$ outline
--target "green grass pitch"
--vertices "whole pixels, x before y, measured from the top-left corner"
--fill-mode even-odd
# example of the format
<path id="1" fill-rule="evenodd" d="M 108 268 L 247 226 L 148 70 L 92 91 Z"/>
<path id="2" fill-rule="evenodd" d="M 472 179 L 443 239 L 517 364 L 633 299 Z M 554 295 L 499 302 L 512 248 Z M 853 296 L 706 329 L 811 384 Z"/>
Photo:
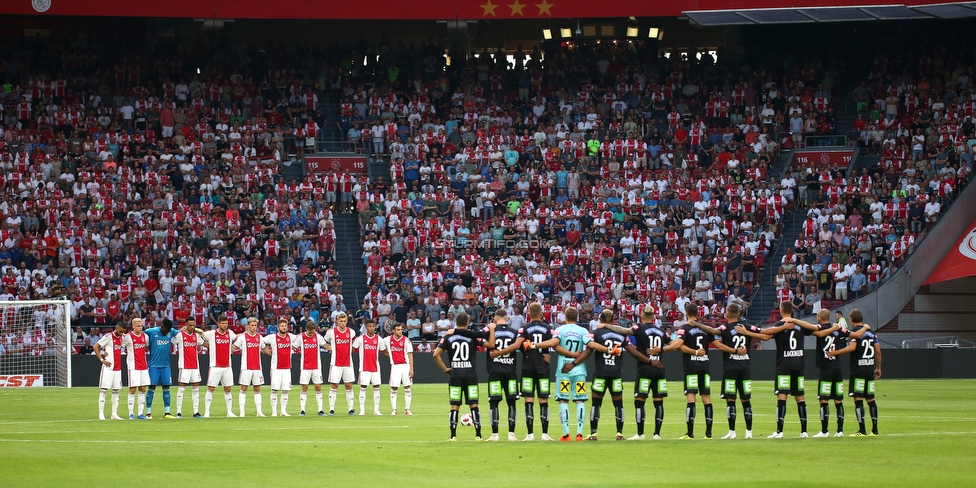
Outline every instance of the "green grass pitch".
<path id="1" fill-rule="evenodd" d="M 684 398 L 674 393 L 667 399 L 663 441 L 614 442 L 614 420 L 609 398 L 604 404 L 598 442 L 575 443 L 507 442 L 504 403 L 502 409 L 501 443 L 475 443 L 473 427 L 459 426 L 459 441 L 448 443 L 447 385 L 415 385 L 412 416 L 298 417 L 298 388 L 291 391 L 289 410 L 293 418 L 254 418 L 252 399 L 248 399 L 248 419 L 227 419 L 221 392 L 216 392 L 211 419 L 162 420 L 162 399 L 158 391 L 154 403 L 156 419 L 149 421 L 97 421 L 97 389 L 0 389 L 0 457 L 3 486 L 113 486 L 134 483 L 138 486 L 309 486 L 310 482 L 332 486 L 531 486 L 562 483 L 571 486 L 622 486 L 642 484 L 824 486 L 973 486 L 976 469 L 976 413 L 973 409 L 976 380 L 881 380 L 879 384 L 880 438 L 800 439 L 795 406 L 790 402 L 786 423 L 787 440 L 765 439 L 775 426 L 775 399 L 770 382 L 757 382 L 754 388 L 755 439 L 743 440 L 744 424 L 740 409 L 737 441 L 718 440 L 727 430 L 724 402 L 716 402 L 713 440 L 704 440 L 703 410 L 698 406 L 697 440 L 677 441 L 684 432 Z M 626 437 L 635 434 L 632 399 L 625 395 Z M 852 400 L 845 401 L 847 435 L 857 431 Z M 817 401 L 808 399 L 811 435 L 819 430 Z M 561 434 L 557 408 L 553 406 L 550 433 Z M 523 411 L 519 403 L 517 433 L 520 439 L 525 435 Z M 388 390 L 383 386 L 382 412 L 390 413 Z M 486 402 L 482 406 L 486 437 L 490 434 Z M 267 389 L 264 393 L 264 413 L 270 413 Z M 340 390 L 337 408 L 344 411 L 345 399 Z M 126 414 L 124 389 L 119 413 Z M 309 406 L 314 409 L 314 394 L 309 394 Z M 371 411 L 372 394 L 367 398 L 367 411 Z M 831 407 L 831 432 L 836 427 Z M 648 422 L 649 432 L 653 432 L 653 416 Z M 537 408 L 536 437 L 540 434 Z M 190 411 L 188 393 L 184 411 Z"/>

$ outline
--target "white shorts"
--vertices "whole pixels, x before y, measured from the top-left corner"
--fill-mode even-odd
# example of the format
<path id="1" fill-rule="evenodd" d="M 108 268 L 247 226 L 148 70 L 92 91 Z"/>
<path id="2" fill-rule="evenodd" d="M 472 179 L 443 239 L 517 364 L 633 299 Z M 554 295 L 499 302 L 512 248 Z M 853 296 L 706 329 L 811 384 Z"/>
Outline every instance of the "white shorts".
<path id="1" fill-rule="evenodd" d="M 374 386 L 382 384 L 380 372 L 373 372 L 361 371 L 359 379 L 359 385 L 374 385 Z"/>
<path id="2" fill-rule="evenodd" d="M 251 370 L 241 369 L 239 377 L 239 385 L 244 386 L 259 386 L 264 384 L 263 372 L 260 370 Z"/>
<path id="3" fill-rule="evenodd" d="M 302 369 L 300 372 L 300 385 L 307 385 L 311 383 L 317 385 L 321 385 L 323 382 L 323 378 L 322 374 L 321 369 L 312 370 L 308 370 Z"/>
<path id="4" fill-rule="evenodd" d="M 307 137 L 305 140 L 305 145 L 308 147 L 312 148 L 314 152 L 314 149 L 316 144 L 315 139 L 314 137 Z"/>
<path id="5" fill-rule="evenodd" d="M 342 367 L 332 366 L 329 375 L 329 384 L 352 383 L 355 381 L 355 374 L 352 366 Z"/>
<path id="6" fill-rule="evenodd" d="M 198 384 L 202 381 L 201 376 L 199 369 L 193 368 L 195 369 L 180 369 L 179 372 L 178 383 L 186 385 L 187 384 Z"/>
<path id="7" fill-rule="evenodd" d="M 121 370 L 117 371 L 114 370 L 110 367 L 102 367 L 99 378 L 99 385 L 100 389 L 107 390 L 109 389 L 114 390 L 120 390 L 122 386 L 122 374 Z"/>
<path id="8" fill-rule="evenodd" d="M 409 375 L 410 369 L 409 365 L 405 364 L 396 364 L 391 366 L 390 383 L 390 387 L 411 386 L 412 381 Z"/>
<path id="9" fill-rule="evenodd" d="M 162 129 L 162 137 L 166 138 L 173 137 L 174 131 L 174 127 L 172 126 L 166 127 L 168 126 L 163 126 Z"/>
<path id="10" fill-rule="evenodd" d="M 284 370 L 275 369 L 271 371 L 271 389 L 275 391 L 283 390 L 288 392 L 291 388 L 292 384 L 291 385 L 292 378 L 290 369 Z"/>
<path id="11" fill-rule="evenodd" d="M 232 368 L 228 367 L 212 367 L 209 369 L 207 387 L 227 386 L 234 386 Z"/>
<path id="12" fill-rule="evenodd" d="M 149 373 L 148 370 L 133 370 L 131 369 L 128 371 L 129 387 L 137 387 L 148 386 L 150 383 Z"/>

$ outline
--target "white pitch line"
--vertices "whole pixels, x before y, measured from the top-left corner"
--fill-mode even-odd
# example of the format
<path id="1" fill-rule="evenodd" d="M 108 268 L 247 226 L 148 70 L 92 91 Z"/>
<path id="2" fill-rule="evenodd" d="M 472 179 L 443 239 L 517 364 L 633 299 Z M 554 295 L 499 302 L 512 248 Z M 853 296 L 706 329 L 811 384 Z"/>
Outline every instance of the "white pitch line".
<path id="1" fill-rule="evenodd" d="M 59 430 L 55 432 L 51 431 L 29 431 L 7 432 L 0 432 L 0 435 L 21 435 L 34 434 L 89 433 L 106 433 L 108 429 L 101 429 L 99 430 Z M 341 429 L 395 429 L 410 428 L 410 426 L 328 426 L 322 430 Z M 298 426 L 294 427 L 274 427 L 252 428 L 236 428 L 230 430 L 237 431 L 257 431 L 280 430 L 308 430 L 310 426 Z"/>

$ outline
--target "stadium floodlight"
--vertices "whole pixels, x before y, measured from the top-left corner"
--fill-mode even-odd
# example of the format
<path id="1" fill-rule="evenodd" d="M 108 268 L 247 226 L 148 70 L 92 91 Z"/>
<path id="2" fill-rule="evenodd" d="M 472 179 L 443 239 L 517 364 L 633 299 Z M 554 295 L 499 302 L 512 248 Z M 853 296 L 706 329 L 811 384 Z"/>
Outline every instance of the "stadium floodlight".
<path id="1" fill-rule="evenodd" d="M 664 37 L 664 30 L 660 30 L 657 37 L 658 41 L 663 41 Z"/>
<path id="2" fill-rule="evenodd" d="M 648 33 L 648 38 L 655 39 L 658 37 L 660 29 L 655 27 L 650 27 Z"/>
<path id="3" fill-rule="evenodd" d="M 547 28 L 543 29 L 542 28 L 542 32 L 544 40 L 552 40 L 553 37 L 552 30 L 553 29 Z"/>
<path id="4" fill-rule="evenodd" d="M 563 38 L 568 38 L 572 37 L 572 30 L 567 27 L 563 27 L 565 28 L 560 28 L 560 36 Z"/>
<path id="5" fill-rule="evenodd" d="M 71 387 L 72 383 L 70 362 L 72 353 L 70 307 L 70 302 L 66 300 L 34 300 L 32 301 L 0 301 L 0 317 L 4 318 L 8 330 L 24 332 L 24 339 L 7 346 L 6 354 L 0 354 L 0 378 L 3 382 L 0 386 L 21 386 L 25 387 L 42 386 Z"/>
<path id="6" fill-rule="evenodd" d="M 639 32 L 639 28 L 635 26 L 629 26 L 626 30 L 626 36 L 631 38 L 635 38 L 638 36 Z"/>

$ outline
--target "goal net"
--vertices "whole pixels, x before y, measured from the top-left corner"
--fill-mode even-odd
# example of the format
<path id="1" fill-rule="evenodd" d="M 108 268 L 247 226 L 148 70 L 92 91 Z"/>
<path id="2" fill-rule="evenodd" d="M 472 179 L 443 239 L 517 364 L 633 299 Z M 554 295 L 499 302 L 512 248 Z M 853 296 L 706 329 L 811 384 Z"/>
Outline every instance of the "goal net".
<path id="1" fill-rule="evenodd" d="M 70 329 L 70 302 L 63 300 L 43 300 L 39 301 L 0 301 L 0 387 L 21 387 L 44 386 L 71 387 L 70 359 L 73 351 Z"/>

